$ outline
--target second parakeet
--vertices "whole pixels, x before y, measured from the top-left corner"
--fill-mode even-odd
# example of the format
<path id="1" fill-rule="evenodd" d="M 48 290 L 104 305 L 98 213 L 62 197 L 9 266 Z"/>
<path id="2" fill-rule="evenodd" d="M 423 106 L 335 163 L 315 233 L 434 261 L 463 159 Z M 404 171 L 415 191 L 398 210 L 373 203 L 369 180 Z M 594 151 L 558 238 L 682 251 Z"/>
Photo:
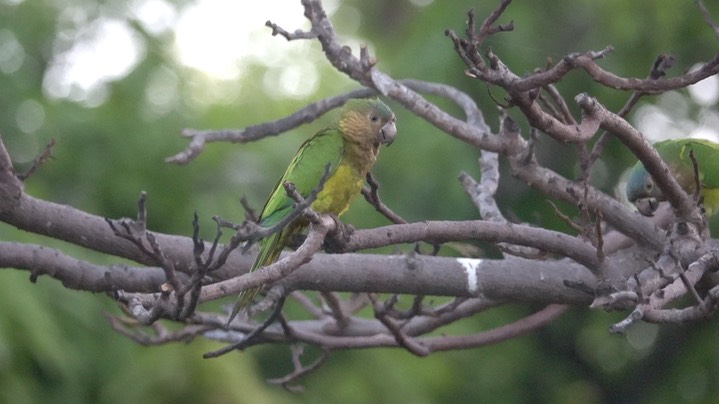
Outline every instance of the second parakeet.
<path id="1" fill-rule="evenodd" d="M 324 186 L 311 206 L 315 212 L 333 214 L 339 216 L 347 210 L 352 199 L 361 192 L 366 176 L 376 161 L 380 146 L 391 144 L 396 137 L 396 119 L 394 114 L 386 104 L 377 99 L 356 99 L 348 101 L 343 107 L 338 120 L 303 143 L 297 152 L 267 201 L 260 216 L 259 224 L 266 228 L 274 226 L 293 211 L 295 203 L 287 194 L 283 186 L 284 181 L 294 184 L 299 194 L 306 197 L 318 186 L 329 165 L 329 173 Z M 277 261 L 283 248 L 309 224 L 301 217 L 289 223 L 283 230 L 266 237 L 261 241 L 259 253 L 250 270 L 253 271 Z M 260 288 L 242 291 L 231 315 L 230 320 L 242 309 L 251 303 Z"/>
<path id="2" fill-rule="evenodd" d="M 693 164 L 689 154 L 692 149 L 698 165 L 701 188 L 701 196 L 706 215 L 710 216 L 719 210 L 719 144 L 706 140 L 685 138 L 683 139 L 672 139 L 658 142 L 653 145 L 672 173 L 678 183 L 687 193 L 692 194 L 695 190 L 695 178 Z M 637 162 L 629 174 L 626 189 L 627 199 L 634 204 L 640 213 L 650 217 L 658 207 L 659 202 L 665 200 L 660 190 L 641 162 Z"/>

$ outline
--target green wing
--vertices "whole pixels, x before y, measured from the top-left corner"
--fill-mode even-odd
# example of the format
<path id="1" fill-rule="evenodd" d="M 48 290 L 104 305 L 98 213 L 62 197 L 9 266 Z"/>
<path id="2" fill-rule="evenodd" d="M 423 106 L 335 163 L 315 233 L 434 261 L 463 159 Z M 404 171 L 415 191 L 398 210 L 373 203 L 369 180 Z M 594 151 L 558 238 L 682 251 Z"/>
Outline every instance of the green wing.
<path id="1" fill-rule="evenodd" d="M 335 172 L 342 158 L 344 145 L 343 137 L 339 129 L 325 129 L 303 143 L 298 150 L 283 176 L 282 176 L 264 207 L 260 219 L 260 224 L 265 227 L 271 227 L 292 212 L 295 203 L 287 194 L 283 186 L 284 181 L 293 183 L 301 196 L 306 197 L 318 186 L 328 164 L 330 165 L 330 176 Z"/>
<path id="2" fill-rule="evenodd" d="M 667 165 L 680 186 L 688 193 L 694 192 L 695 182 L 693 163 L 690 157 L 690 150 L 694 153 L 699 169 L 699 178 L 702 184 L 702 194 L 706 211 L 708 216 L 719 210 L 719 144 L 706 140 L 686 138 L 682 139 L 671 139 L 659 142 L 653 145 Z M 635 204 L 641 200 L 645 202 L 651 198 L 656 202 L 663 200 L 662 192 L 656 187 L 648 186 L 651 181 L 649 175 L 641 162 L 637 162 L 630 172 L 627 180 L 626 193 L 628 199 Z M 650 205 L 642 204 L 645 208 Z M 640 207 L 640 212 L 644 213 Z"/>
<path id="3" fill-rule="evenodd" d="M 682 156 L 685 156 L 689 166 L 693 168 L 691 160 L 689 157 L 689 149 L 693 150 L 697 159 L 700 171 L 702 175 L 701 178 L 703 186 L 710 188 L 719 188 L 719 145 L 708 141 L 700 140 L 693 140 L 686 145 Z"/>
<path id="4" fill-rule="evenodd" d="M 654 145 L 661 156 L 672 168 L 678 176 L 686 177 L 688 181 L 693 179 L 693 165 L 689 153 L 692 149 L 699 166 L 701 181 L 704 187 L 711 188 L 719 188 L 719 145 L 710 141 L 699 139 L 674 139 L 660 142 Z"/>
<path id="5" fill-rule="evenodd" d="M 338 129 L 325 129 L 303 143 L 296 153 L 285 173 L 280 179 L 265 205 L 260 218 L 260 224 L 264 227 L 272 227 L 290 214 L 294 208 L 294 202 L 287 194 L 283 186 L 283 182 L 290 182 L 294 184 L 299 194 L 306 198 L 317 187 L 329 164 L 329 176 L 332 176 L 341 162 L 344 150 L 344 142 L 342 134 Z M 276 261 L 292 233 L 301 230 L 292 224 L 281 231 L 269 236 L 261 242 L 260 250 L 250 272 Z M 227 323 L 229 323 L 241 309 L 249 305 L 261 288 L 259 287 L 242 291 L 239 296 Z"/>

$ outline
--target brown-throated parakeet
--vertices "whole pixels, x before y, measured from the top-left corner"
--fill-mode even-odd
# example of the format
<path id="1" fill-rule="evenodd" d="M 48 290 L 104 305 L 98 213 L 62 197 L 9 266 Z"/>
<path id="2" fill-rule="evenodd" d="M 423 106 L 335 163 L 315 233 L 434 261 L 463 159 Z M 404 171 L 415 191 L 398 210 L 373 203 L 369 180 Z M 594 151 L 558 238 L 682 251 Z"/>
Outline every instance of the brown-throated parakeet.
<path id="1" fill-rule="evenodd" d="M 306 197 L 318 186 L 329 164 L 329 172 L 324 186 L 311 206 L 315 212 L 333 214 L 339 216 L 347 210 L 352 199 L 360 193 L 367 174 L 374 165 L 381 145 L 390 145 L 396 136 L 395 116 L 386 104 L 377 99 L 354 99 L 348 101 L 342 108 L 338 121 L 319 132 L 302 144 L 268 199 L 261 213 L 259 224 L 264 227 L 272 227 L 292 212 L 295 206 L 294 202 L 287 194 L 282 183 L 287 182 L 294 184 L 299 195 Z M 286 245 L 309 224 L 301 217 L 291 222 L 283 229 L 261 240 L 259 253 L 250 270 L 253 271 L 275 262 Z M 250 303 L 261 288 L 253 288 L 241 292 L 229 320 Z"/>
<path id="2" fill-rule="evenodd" d="M 689 194 L 695 191 L 695 177 L 693 163 L 689 155 L 692 149 L 699 168 L 699 179 L 701 186 L 701 196 L 706 215 L 710 216 L 719 210 L 719 144 L 706 140 L 685 138 L 683 139 L 672 139 L 658 142 L 653 145 L 670 170 L 680 186 Z M 626 193 L 628 200 L 636 206 L 639 212 L 646 216 L 651 216 L 661 201 L 665 200 L 660 190 L 641 162 L 637 162 L 630 172 L 627 180 Z"/>

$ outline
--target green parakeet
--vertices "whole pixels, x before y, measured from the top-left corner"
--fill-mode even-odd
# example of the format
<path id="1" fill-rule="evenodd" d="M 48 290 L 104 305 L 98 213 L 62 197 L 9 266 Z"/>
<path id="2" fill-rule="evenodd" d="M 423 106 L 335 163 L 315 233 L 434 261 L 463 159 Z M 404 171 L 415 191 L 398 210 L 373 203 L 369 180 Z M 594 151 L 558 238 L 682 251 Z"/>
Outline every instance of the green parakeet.
<path id="1" fill-rule="evenodd" d="M 695 192 L 695 178 L 693 164 L 688 152 L 693 151 L 699 167 L 699 178 L 701 185 L 701 195 L 707 217 L 717 212 L 719 205 L 719 144 L 706 140 L 683 138 L 685 139 L 672 139 L 659 142 L 653 145 L 670 170 L 680 186 L 689 194 Z M 651 216 L 661 201 L 666 200 L 641 162 L 637 162 L 629 174 L 626 189 L 627 199 L 636 206 L 639 212 L 646 216 Z"/>
<path id="2" fill-rule="evenodd" d="M 386 104 L 377 99 L 354 99 L 347 102 L 342 109 L 338 121 L 325 128 L 303 143 L 300 147 L 263 208 L 259 224 L 264 227 L 272 227 L 292 212 L 294 208 L 294 201 L 287 195 L 282 183 L 287 182 L 294 184 L 299 194 L 306 197 L 316 188 L 329 164 L 329 176 L 311 207 L 315 212 L 333 214 L 339 216 L 347 210 L 352 199 L 360 193 L 367 174 L 373 166 L 378 155 L 380 145 L 392 143 L 396 135 L 396 119 L 394 114 Z M 282 230 L 262 240 L 259 253 L 250 270 L 252 271 L 275 262 L 283 249 L 291 241 L 293 236 L 305 229 L 308 224 L 305 219 L 300 218 L 293 221 Z M 242 309 L 250 304 L 261 288 L 255 288 L 241 292 L 231 315 L 230 320 Z"/>

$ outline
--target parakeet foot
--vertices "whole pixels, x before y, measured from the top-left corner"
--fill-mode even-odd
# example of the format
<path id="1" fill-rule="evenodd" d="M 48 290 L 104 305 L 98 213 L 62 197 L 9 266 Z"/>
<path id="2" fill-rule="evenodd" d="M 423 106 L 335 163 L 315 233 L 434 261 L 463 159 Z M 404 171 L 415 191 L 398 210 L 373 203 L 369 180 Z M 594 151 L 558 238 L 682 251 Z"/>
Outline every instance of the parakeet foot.
<path id="1" fill-rule="evenodd" d="M 333 232 L 329 233 L 324 242 L 324 248 L 327 253 L 340 253 L 346 251 L 347 245 L 355 229 L 352 225 L 341 222 L 337 215 L 332 214 L 330 215 L 335 222 L 335 229 Z"/>

